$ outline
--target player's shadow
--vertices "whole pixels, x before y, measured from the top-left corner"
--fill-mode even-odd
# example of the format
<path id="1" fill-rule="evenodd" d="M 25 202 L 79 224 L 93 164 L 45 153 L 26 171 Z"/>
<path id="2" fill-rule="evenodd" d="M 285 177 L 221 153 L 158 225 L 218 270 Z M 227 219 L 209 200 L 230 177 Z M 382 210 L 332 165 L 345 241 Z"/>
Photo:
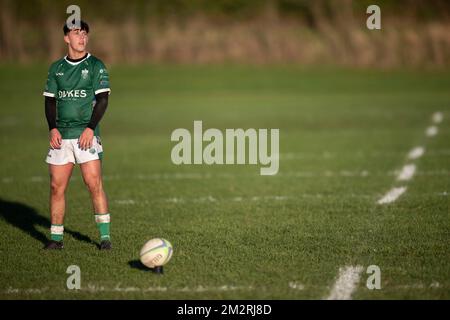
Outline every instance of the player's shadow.
<path id="1" fill-rule="evenodd" d="M 0 217 L 15 227 L 27 233 L 34 238 L 44 244 L 50 239 L 43 233 L 36 228 L 39 226 L 49 229 L 51 223 L 49 219 L 42 216 L 33 208 L 21 203 L 7 201 L 0 198 Z M 65 228 L 65 233 L 69 234 L 77 240 L 89 243 L 95 243 L 91 238 L 78 232 Z"/>

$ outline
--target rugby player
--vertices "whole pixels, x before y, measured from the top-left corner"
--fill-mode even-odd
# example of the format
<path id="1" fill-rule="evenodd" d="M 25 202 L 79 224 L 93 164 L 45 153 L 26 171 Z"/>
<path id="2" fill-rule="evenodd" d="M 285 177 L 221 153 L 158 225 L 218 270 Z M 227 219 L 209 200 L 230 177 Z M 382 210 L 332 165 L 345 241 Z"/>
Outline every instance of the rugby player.
<path id="1" fill-rule="evenodd" d="M 65 205 L 65 191 L 67 187 L 75 164 L 79 164 L 84 181 L 90 194 L 93 205 L 95 219 L 100 235 L 100 250 L 111 250 L 110 227 L 110 217 L 107 198 L 103 187 L 101 165 L 103 150 L 100 138 L 99 123 L 103 116 L 107 107 L 110 90 L 109 77 L 106 67 L 101 60 L 88 53 L 86 48 L 89 38 L 89 25 L 82 20 L 78 26 L 69 28 L 66 22 L 63 28 L 64 34 L 64 40 L 67 45 L 67 55 L 51 64 L 44 93 L 45 99 L 45 114 L 48 122 L 50 147 L 46 160 L 48 164 L 50 177 L 50 213 L 51 217 L 50 240 L 44 248 L 49 249 L 63 249 Z"/>

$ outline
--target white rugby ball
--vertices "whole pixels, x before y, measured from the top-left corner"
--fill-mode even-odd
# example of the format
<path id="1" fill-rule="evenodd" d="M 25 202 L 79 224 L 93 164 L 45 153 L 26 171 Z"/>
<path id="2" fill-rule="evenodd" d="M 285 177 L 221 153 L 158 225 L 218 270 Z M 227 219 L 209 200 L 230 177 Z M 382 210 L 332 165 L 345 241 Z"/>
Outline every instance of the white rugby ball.
<path id="1" fill-rule="evenodd" d="M 140 260 L 146 267 L 152 268 L 165 265 L 171 258 L 173 252 L 173 248 L 170 242 L 162 238 L 155 238 L 146 242 L 142 248 L 140 252 Z"/>

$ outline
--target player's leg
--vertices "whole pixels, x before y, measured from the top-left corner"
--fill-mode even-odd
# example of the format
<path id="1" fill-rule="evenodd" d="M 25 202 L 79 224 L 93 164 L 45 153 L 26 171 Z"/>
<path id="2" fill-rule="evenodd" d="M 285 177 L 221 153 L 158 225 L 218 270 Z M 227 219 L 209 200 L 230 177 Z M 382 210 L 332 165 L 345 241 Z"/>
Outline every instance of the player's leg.
<path id="1" fill-rule="evenodd" d="M 61 242 L 60 248 L 62 247 L 63 233 L 64 229 L 65 201 L 65 191 L 68 185 L 72 172 L 74 164 L 70 162 L 63 165 L 57 165 L 49 164 L 50 184 L 50 202 L 51 224 L 51 241 L 47 246 L 59 246 L 52 241 Z"/>
<path id="2" fill-rule="evenodd" d="M 106 194 L 103 188 L 101 164 L 101 160 L 92 160 L 80 164 L 82 175 L 85 183 L 90 193 L 94 209 L 96 223 L 99 230 L 101 243 L 101 249 L 111 249 L 110 236 L 110 215 L 108 209 L 108 203 Z"/>

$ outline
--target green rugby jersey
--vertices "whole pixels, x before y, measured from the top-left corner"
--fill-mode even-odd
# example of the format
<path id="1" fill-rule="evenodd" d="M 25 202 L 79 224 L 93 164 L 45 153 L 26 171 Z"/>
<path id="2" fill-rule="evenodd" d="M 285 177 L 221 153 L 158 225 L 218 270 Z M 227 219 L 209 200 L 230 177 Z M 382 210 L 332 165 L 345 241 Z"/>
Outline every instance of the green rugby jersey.
<path id="1" fill-rule="evenodd" d="M 90 121 L 95 103 L 95 95 L 102 92 L 110 92 L 109 76 L 106 68 L 102 61 L 89 54 L 83 60 L 75 62 L 67 61 L 67 56 L 55 62 L 50 66 L 46 86 L 43 95 L 56 98 L 57 108 L 57 128 L 60 132 L 63 139 L 77 139 L 85 129 Z M 96 126 L 94 134 L 99 137 L 99 126 Z"/>

